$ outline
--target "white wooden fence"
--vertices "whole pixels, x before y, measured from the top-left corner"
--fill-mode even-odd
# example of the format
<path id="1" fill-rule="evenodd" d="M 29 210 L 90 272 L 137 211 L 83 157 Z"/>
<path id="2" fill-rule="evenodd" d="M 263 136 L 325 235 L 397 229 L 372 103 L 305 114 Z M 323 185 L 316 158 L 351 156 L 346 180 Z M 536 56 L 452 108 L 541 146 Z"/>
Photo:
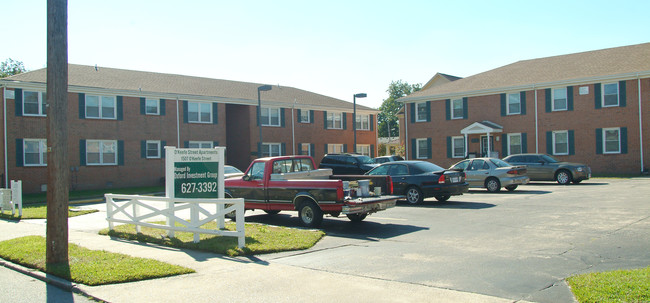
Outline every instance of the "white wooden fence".
<path id="1" fill-rule="evenodd" d="M 163 229 L 167 231 L 169 237 L 174 237 L 174 231 L 193 233 L 195 243 L 199 242 L 199 233 L 238 237 L 238 246 L 241 248 L 245 246 L 244 199 L 240 198 L 234 199 L 197 199 L 158 197 L 150 196 L 106 194 L 107 210 L 107 219 L 110 231 L 114 229 L 114 223 L 135 224 L 137 233 L 141 233 L 141 226 Z M 225 231 L 225 220 L 224 215 L 232 211 L 236 212 L 236 231 Z M 213 220 L 217 221 L 217 229 L 206 229 L 200 227 Z M 145 222 L 145 220 L 156 220 L 165 217 L 166 225 Z M 186 214 L 189 209 L 189 221 L 178 216 L 178 212 L 182 211 Z M 207 205 L 215 206 L 212 211 L 202 207 Z M 176 226 L 176 222 L 177 222 L 184 226 Z"/>

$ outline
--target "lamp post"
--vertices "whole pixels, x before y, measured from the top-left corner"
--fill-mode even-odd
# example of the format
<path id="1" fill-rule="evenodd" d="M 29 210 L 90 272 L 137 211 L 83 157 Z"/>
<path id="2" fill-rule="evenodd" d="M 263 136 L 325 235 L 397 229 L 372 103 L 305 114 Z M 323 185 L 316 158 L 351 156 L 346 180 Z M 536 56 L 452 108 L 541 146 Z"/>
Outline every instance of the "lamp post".
<path id="1" fill-rule="evenodd" d="M 261 107 L 261 91 L 268 91 L 272 89 L 272 86 L 268 85 L 262 85 L 257 88 L 258 100 L 258 105 L 257 118 L 259 125 L 259 140 L 258 153 L 258 157 L 262 158 L 262 142 L 263 144 L 262 134 Z"/>
<path id="2" fill-rule="evenodd" d="M 358 93 L 353 95 L 353 122 L 354 142 L 354 153 L 358 152 L 357 151 L 356 149 L 357 145 L 356 124 L 356 98 L 363 98 L 367 97 L 367 94 L 365 93 Z"/>

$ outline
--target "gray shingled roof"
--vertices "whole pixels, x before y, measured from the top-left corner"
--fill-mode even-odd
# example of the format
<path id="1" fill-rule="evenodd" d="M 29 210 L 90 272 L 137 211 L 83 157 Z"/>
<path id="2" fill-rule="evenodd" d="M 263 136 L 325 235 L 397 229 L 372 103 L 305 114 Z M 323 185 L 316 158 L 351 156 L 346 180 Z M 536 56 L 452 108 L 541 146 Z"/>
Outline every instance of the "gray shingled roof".
<path id="1" fill-rule="evenodd" d="M 100 89 L 135 95 L 149 95 L 170 98 L 177 96 L 181 99 L 188 99 L 197 98 L 203 100 L 212 100 L 224 102 L 244 104 L 257 104 L 257 88 L 262 84 L 179 75 L 119 69 L 111 68 L 69 64 L 68 73 L 70 91 L 89 89 Z M 292 87 L 274 85 L 271 91 L 264 91 L 261 98 L 264 103 L 270 102 L 279 106 L 291 106 L 295 99 L 297 108 L 353 110 L 353 103 Z M 17 86 L 21 83 L 31 83 L 44 85 L 46 81 L 46 70 L 45 68 L 8 77 L 0 80 L 10 86 Z M 375 109 L 357 104 L 357 110 L 379 112 Z"/>
<path id="2" fill-rule="evenodd" d="M 488 71 L 441 85 L 428 88 L 399 99 L 398 102 L 409 102 L 431 100 L 437 100 L 457 96 L 485 95 L 502 91 L 529 88 L 534 86 L 540 88 L 560 85 L 564 83 L 576 84 L 618 76 L 622 77 L 635 78 L 637 73 L 647 77 L 650 73 L 650 43 L 634 45 L 557 56 L 520 61 Z"/>

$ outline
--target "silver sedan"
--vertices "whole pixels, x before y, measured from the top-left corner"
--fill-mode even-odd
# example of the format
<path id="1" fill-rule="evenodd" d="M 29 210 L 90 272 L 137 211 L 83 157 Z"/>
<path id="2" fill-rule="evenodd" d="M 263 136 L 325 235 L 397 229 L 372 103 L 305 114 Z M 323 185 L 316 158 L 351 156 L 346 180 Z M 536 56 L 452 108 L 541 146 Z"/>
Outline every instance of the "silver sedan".
<path id="1" fill-rule="evenodd" d="M 502 160 L 495 158 L 474 158 L 461 161 L 453 165 L 450 169 L 457 170 L 465 172 L 467 181 L 470 187 L 479 188 L 485 188 L 490 192 L 496 192 L 500 191 L 501 187 L 505 187 L 508 191 L 512 191 L 516 189 L 518 185 L 527 184 L 530 180 L 527 174 L 527 169 L 523 166 L 514 166 Z"/>

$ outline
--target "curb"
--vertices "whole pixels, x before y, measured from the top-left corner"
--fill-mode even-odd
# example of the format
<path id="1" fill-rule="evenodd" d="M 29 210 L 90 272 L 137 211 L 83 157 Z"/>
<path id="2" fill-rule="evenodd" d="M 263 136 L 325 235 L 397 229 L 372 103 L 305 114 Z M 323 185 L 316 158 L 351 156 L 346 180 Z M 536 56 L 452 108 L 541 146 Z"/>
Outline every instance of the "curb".
<path id="1" fill-rule="evenodd" d="M 21 265 L 10 262 L 0 258 L 0 265 L 15 271 L 39 280 L 69 292 L 73 292 L 87 297 L 100 302 L 107 302 L 90 294 L 78 287 L 78 284 L 69 281 L 62 278 L 44 273 L 36 269 L 25 267 Z"/>

